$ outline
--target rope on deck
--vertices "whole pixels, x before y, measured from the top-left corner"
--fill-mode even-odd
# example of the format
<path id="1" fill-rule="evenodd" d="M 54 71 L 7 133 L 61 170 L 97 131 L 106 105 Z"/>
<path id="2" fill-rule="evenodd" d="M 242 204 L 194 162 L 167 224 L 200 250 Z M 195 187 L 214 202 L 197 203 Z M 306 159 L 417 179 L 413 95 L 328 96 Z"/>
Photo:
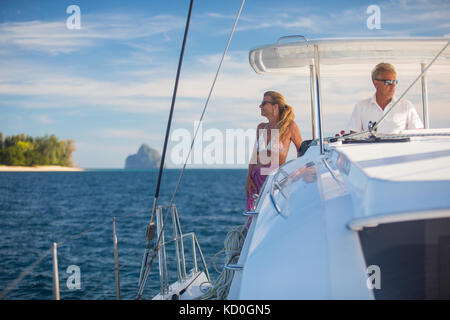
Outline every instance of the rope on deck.
<path id="1" fill-rule="evenodd" d="M 217 253 L 216 254 L 213 259 L 213 265 L 217 272 L 219 272 L 216 267 L 215 260 L 221 253 L 225 252 L 225 265 L 230 264 L 235 264 L 238 262 L 240 255 L 248 230 L 245 225 L 235 227 L 228 233 L 224 242 L 224 248 Z M 200 300 L 226 300 L 233 279 L 234 271 L 223 268 L 222 271 L 216 281 L 214 282 L 212 287 L 208 288 L 206 293 L 198 298 Z"/>

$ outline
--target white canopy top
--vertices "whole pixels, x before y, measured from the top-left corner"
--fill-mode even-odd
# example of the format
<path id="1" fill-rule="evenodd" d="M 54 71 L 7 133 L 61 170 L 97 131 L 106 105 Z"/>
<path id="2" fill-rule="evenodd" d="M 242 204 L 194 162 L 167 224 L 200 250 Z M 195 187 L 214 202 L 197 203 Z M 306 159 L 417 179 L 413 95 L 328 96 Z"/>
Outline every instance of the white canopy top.
<path id="1" fill-rule="evenodd" d="M 306 40 L 284 43 L 279 40 L 276 44 L 259 47 L 251 50 L 249 56 L 250 64 L 257 73 L 274 72 L 292 72 L 313 64 L 314 56 L 314 45 L 318 45 L 320 64 L 334 65 L 341 64 L 354 64 L 387 62 L 396 64 L 429 63 L 434 57 L 447 43 L 450 39 L 442 38 L 370 38 L 366 39 L 356 38 L 348 38 L 346 39 L 322 39 Z M 450 49 L 446 49 L 434 64 L 450 64 Z"/>

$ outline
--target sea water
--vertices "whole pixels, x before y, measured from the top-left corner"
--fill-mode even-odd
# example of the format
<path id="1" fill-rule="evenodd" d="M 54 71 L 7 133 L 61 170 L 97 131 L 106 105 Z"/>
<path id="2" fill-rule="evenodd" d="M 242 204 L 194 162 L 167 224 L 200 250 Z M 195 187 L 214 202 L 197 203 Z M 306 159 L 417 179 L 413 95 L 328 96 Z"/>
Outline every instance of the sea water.
<path id="1" fill-rule="evenodd" d="M 133 171 L 129 170 L 88 170 L 84 172 L 0 172 L 0 291 L 2 291 L 26 270 L 26 275 L 3 299 L 53 299 L 52 270 L 52 254 L 48 251 L 54 242 L 58 243 L 58 258 L 60 294 L 61 299 L 116 299 L 116 291 L 113 237 L 113 217 L 116 218 L 119 258 L 121 299 L 136 299 L 141 262 L 146 243 L 145 231 L 150 219 L 158 172 L 154 170 Z M 212 263 L 215 254 L 221 250 L 227 233 L 235 226 L 245 224 L 246 220 L 242 215 L 245 205 L 245 186 L 246 170 L 213 169 L 190 169 L 185 172 L 174 201 L 177 208 L 183 233 L 194 232 L 198 239 L 213 281 L 219 276 Z M 170 169 L 164 171 L 158 204 L 169 205 L 180 175 L 180 170 Z M 150 299 L 159 292 L 160 285 L 158 261 L 154 261 L 142 298 Z M 169 282 L 177 281 L 177 274 L 174 244 L 167 246 Z M 192 241 L 187 237 L 184 242 L 188 272 L 193 268 Z M 173 223 L 168 219 L 166 242 L 173 236 Z M 224 254 L 215 258 L 218 271 L 222 270 Z M 27 268 L 44 255 L 43 259 L 29 273 Z M 197 254 L 198 266 L 202 269 L 201 258 Z"/>

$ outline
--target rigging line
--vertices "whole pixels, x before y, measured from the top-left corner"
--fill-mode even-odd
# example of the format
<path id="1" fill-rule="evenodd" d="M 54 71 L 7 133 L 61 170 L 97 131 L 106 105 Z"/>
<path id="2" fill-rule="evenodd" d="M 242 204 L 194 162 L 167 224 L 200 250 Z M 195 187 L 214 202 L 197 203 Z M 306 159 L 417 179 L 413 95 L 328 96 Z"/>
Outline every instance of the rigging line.
<path id="1" fill-rule="evenodd" d="M 399 139 L 403 138 L 418 137 L 435 137 L 444 136 L 442 137 L 450 136 L 450 132 L 442 132 L 438 133 L 438 132 L 434 133 L 430 132 L 425 132 L 427 133 L 408 133 L 388 134 L 380 133 L 375 137 L 382 139 L 394 139 L 399 138 Z M 367 138 L 362 138 L 360 139 L 353 139 L 355 140 L 364 140 Z"/>
<path id="2" fill-rule="evenodd" d="M 108 279 L 114 276 L 114 272 L 116 272 L 114 271 L 110 273 L 109 273 L 94 287 L 92 288 L 88 291 L 86 293 L 81 299 L 82 300 L 84 299 L 89 295 L 95 290 Z M 127 262 L 119 265 L 119 271 L 123 271 L 126 267 L 130 266 L 133 262 L 133 260 L 130 260 Z M 140 250 L 135 250 L 135 252 L 138 252 Z M 173 239 L 172 241 L 174 241 Z"/>
<path id="3" fill-rule="evenodd" d="M 141 265 L 141 272 L 139 280 L 140 288 L 142 285 L 142 272 L 143 268 L 147 265 L 148 256 L 150 247 L 151 240 L 153 239 L 155 228 L 154 222 L 155 212 L 159 195 L 162 174 L 164 167 L 166 153 L 168 141 L 172 119 L 175 103 L 181 69 L 187 37 L 190 23 L 192 10 L 194 1 L 190 0 L 189 10 L 187 17 L 184 35 L 179 60 L 174 88 L 173 93 L 171 107 L 167 124 L 165 138 L 161 160 L 159 170 L 157 183 L 152 209 L 152 213 L 150 222 L 148 226 L 146 234 L 147 242 L 146 247 Z M 138 294 L 139 299 L 140 298 L 140 294 Z"/>
<path id="4" fill-rule="evenodd" d="M 94 287 L 87 291 L 84 296 L 82 296 L 81 300 L 85 299 L 85 298 L 95 290 L 107 280 L 115 275 L 115 271 L 114 271 L 110 273 L 109 273 Z M 129 265 L 134 262 L 131 259 L 130 261 L 124 264 L 119 265 L 119 271 L 123 270 L 124 268 L 129 266 Z"/>
<path id="5" fill-rule="evenodd" d="M 437 59 L 445 50 L 449 45 L 450 43 L 450 39 L 447 43 L 439 52 L 428 65 L 424 68 L 420 74 L 410 85 L 402 94 L 400 97 L 393 105 L 382 117 L 377 123 L 373 126 L 372 131 L 376 130 L 380 124 L 381 124 L 394 108 L 407 93 L 412 87 L 426 72 Z"/>
<path id="6" fill-rule="evenodd" d="M 194 145 L 201 123 L 206 112 L 207 107 L 212 94 L 220 71 L 225 57 L 227 53 L 240 16 L 245 2 L 245 0 L 243 0 L 240 8 L 237 15 L 231 32 L 228 39 L 227 43 L 217 70 L 211 87 L 206 101 L 201 115 L 193 138 L 190 147 L 189 151 L 187 155 L 176 186 L 169 205 L 167 211 L 164 221 L 164 223 L 161 231 L 165 230 L 163 229 L 168 216 L 170 208 L 173 204 L 176 195 L 182 180 L 186 166 Z"/>
<path id="7" fill-rule="evenodd" d="M 82 296 L 81 300 L 86 299 L 87 296 L 89 295 L 107 280 L 114 276 L 115 275 L 115 271 L 108 273 L 97 285 L 86 292 L 84 296 Z M 123 270 L 124 269 L 130 265 L 132 263 L 133 263 L 131 259 L 128 263 L 123 264 L 119 265 L 119 271 Z"/>
<path id="8" fill-rule="evenodd" d="M 0 299 L 3 299 L 9 292 L 15 288 L 17 284 L 21 282 L 25 276 L 27 276 L 34 268 L 36 266 L 48 255 L 53 251 L 53 246 L 46 251 L 34 262 L 26 269 L 12 282 L 0 293 Z"/>
<path id="9" fill-rule="evenodd" d="M 185 47 L 189 28 L 192 10 L 194 0 L 191 0 L 190 3 L 186 24 L 178 65 L 173 93 L 170 111 L 166 129 L 165 139 L 163 149 L 159 170 L 157 184 L 155 192 L 154 201 L 152 209 L 152 220 L 154 217 L 154 212 L 157 204 L 157 200 L 159 196 L 162 174 L 164 167 L 168 141 L 172 120 L 178 88 L 179 79 L 183 60 Z"/>
<path id="10" fill-rule="evenodd" d="M 185 161 L 177 184 L 169 206 L 170 207 L 173 203 L 175 196 L 177 192 L 183 176 L 185 168 L 186 168 L 187 162 L 191 153 L 202 121 L 204 116 L 211 97 L 213 91 L 221 68 L 225 57 L 227 53 L 240 16 L 245 2 L 245 0 L 242 0 L 241 6 L 236 17 L 233 27 L 228 39 L 227 43 L 217 70 L 211 87 L 201 115 L 193 138 L 191 144 L 188 154 Z"/>
<path id="11" fill-rule="evenodd" d="M 34 262 L 30 265 L 12 282 L 0 293 L 0 299 L 3 299 L 10 291 L 14 289 L 15 286 L 22 281 L 24 277 L 28 275 L 34 268 L 37 265 L 53 250 L 53 246 L 46 251 Z M 110 223 L 109 219 L 108 221 L 96 225 L 90 229 L 89 229 L 64 240 L 57 242 L 58 247 L 62 246 L 69 242 L 77 239 L 88 233 L 93 231 L 100 227 Z M 122 218 L 125 218 L 136 215 L 150 212 L 148 209 L 128 214 L 122 216 L 116 217 L 116 221 Z"/>
<path id="12" fill-rule="evenodd" d="M 202 121 L 204 116 L 212 94 L 220 71 L 225 57 L 227 53 L 238 22 L 244 5 L 246 0 L 242 0 L 242 2 L 237 15 L 232 29 L 230 34 L 223 54 L 221 59 L 217 70 L 211 87 L 206 101 L 201 115 L 193 138 L 191 144 L 188 154 L 185 161 L 176 186 L 169 205 L 164 219 L 163 225 L 157 239 L 154 249 L 153 248 L 154 253 L 148 265 L 145 270 L 143 277 L 141 280 L 141 288 L 139 289 L 138 298 L 139 300 L 142 293 L 143 287 L 148 276 L 149 275 L 151 266 L 156 255 L 156 251 L 158 248 L 158 244 L 160 241 L 161 235 L 164 230 L 169 214 L 179 187 L 190 155 Z"/>
<path id="13" fill-rule="evenodd" d="M 74 235 L 73 236 L 59 242 L 57 242 L 58 247 L 59 247 L 67 243 L 82 237 L 83 236 L 101 227 L 111 223 L 111 220 L 107 219 L 105 222 L 94 225 L 92 228 L 86 230 Z M 121 219 L 126 218 L 144 213 L 148 213 L 151 211 L 147 209 L 148 210 L 143 210 L 132 213 L 127 214 L 120 216 L 115 217 L 117 221 Z"/>
<path id="14" fill-rule="evenodd" d="M 378 122 L 373 126 L 372 131 L 369 130 L 355 133 L 344 136 L 338 137 L 338 141 L 361 136 L 365 134 L 369 134 L 373 135 L 374 134 L 373 130 L 377 129 L 379 125 L 386 117 L 390 112 L 406 94 L 410 89 L 423 75 L 431 66 L 435 61 L 444 51 L 449 45 L 450 43 L 450 39 L 447 43 L 441 50 L 433 59 L 427 66 L 427 67 L 423 69 L 421 73 L 405 91 L 401 96 Z"/>

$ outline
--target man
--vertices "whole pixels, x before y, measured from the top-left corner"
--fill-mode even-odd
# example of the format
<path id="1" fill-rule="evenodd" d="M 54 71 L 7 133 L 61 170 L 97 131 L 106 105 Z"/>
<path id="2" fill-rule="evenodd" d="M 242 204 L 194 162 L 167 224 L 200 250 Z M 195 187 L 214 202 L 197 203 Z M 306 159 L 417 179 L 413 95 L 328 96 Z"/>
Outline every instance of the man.
<path id="1" fill-rule="evenodd" d="M 348 125 L 351 133 L 359 132 L 368 130 L 369 124 L 379 121 L 384 114 L 392 107 L 396 100 L 394 95 L 397 83 L 395 67 L 388 63 L 380 63 L 372 70 L 372 81 L 375 87 L 376 91 L 373 97 L 359 102 L 355 106 Z M 394 108 L 377 129 L 377 132 L 384 133 L 398 133 L 403 130 L 410 129 L 416 129 L 423 128 L 423 124 L 416 111 L 412 103 L 406 99 L 402 99 Z"/>

